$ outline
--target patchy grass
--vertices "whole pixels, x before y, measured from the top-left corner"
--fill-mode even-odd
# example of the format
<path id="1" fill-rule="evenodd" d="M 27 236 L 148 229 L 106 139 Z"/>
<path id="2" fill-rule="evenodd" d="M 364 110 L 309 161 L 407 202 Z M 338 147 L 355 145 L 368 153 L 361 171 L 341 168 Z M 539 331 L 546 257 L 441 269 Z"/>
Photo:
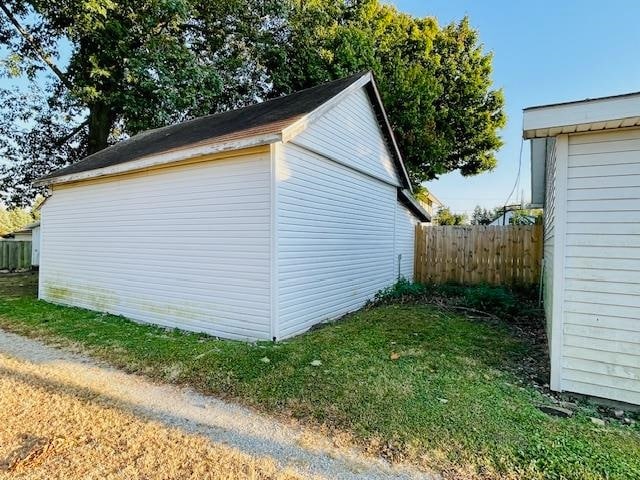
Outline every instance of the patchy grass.
<path id="1" fill-rule="evenodd" d="M 188 384 L 204 392 L 235 399 L 269 412 L 289 416 L 351 434 L 356 441 L 393 460 L 404 459 L 442 470 L 449 478 L 608 479 L 640 478 L 640 428 L 611 424 L 599 428 L 588 419 L 596 411 L 584 404 L 572 419 L 550 418 L 535 406 L 549 400 L 521 379 L 516 369 L 531 353 L 531 344 L 515 337 L 505 325 L 476 321 L 427 305 L 386 305 L 368 309 L 289 341 L 276 344 L 268 342 L 248 344 L 136 324 L 119 317 L 43 303 L 31 297 L 0 296 L 0 327 L 15 332 L 81 346 L 86 352 L 119 367 L 165 381 Z"/>

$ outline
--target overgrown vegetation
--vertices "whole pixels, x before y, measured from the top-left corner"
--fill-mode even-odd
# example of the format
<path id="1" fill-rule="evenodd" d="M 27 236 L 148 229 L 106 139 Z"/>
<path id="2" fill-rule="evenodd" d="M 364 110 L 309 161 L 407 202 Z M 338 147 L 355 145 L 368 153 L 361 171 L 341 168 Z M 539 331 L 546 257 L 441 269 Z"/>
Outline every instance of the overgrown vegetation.
<path id="1" fill-rule="evenodd" d="M 378 293 L 375 298 L 373 304 L 414 303 L 427 303 L 436 304 L 442 307 L 463 310 L 491 317 L 499 317 L 503 321 L 526 322 L 532 324 L 539 323 L 542 315 L 541 307 L 538 303 L 536 287 L 509 288 L 501 286 L 494 286 L 485 284 L 470 286 L 454 284 L 423 284 L 411 282 L 405 279 L 401 279 L 394 285 Z"/>
<path id="2" fill-rule="evenodd" d="M 543 414 L 536 406 L 551 402 L 518 373 L 520 365 L 538 354 L 529 339 L 515 336 L 509 324 L 495 318 L 489 321 L 470 318 L 445 307 L 418 303 L 415 299 L 424 298 L 426 287 L 405 282 L 379 296 L 379 304 L 293 339 L 279 343 L 261 342 L 249 344 L 133 323 L 121 317 L 44 303 L 15 289 L 0 296 L 0 328 L 77 347 L 120 368 L 164 381 L 189 385 L 205 393 L 232 398 L 270 413 L 293 417 L 308 423 L 324 425 L 343 439 L 350 437 L 373 452 L 394 460 L 406 460 L 443 471 L 446 478 L 507 478 L 595 480 L 640 478 L 640 428 L 613 421 L 602 428 L 593 424 L 589 417 L 597 414 L 595 408 L 582 402 L 573 418 L 561 419 Z M 512 294 L 481 287 L 470 291 L 447 285 L 439 294 L 496 312 L 521 308 L 502 297 Z M 480 293 L 492 291 L 495 298 L 486 304 Z"/>

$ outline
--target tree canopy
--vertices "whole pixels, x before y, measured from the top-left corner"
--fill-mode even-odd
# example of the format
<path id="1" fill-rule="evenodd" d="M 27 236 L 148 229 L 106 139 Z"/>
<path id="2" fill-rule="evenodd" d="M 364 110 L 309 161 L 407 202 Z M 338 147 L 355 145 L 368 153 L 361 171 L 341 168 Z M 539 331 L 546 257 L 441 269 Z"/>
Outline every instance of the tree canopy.
<path id="1" fill-rule="evenodd" d="M 470 223 L 473 225 L 488 225 L 492 223 L 496 216 L 496 212 L 500 209 L 496 208 L 491 210 L 489 209 L 483 208 L 478 205 L 474 209 L 471 219 Z"/>
<path id="2" fill-rule="evenodd" d="M 438 225 L 462 225 L 466 224 L 468 219 L 466 214 L 457 214 L 452 212 L 449 207 L 441 207 L 433 218 L 433 222 Z"/>
<path id="3" fill-rule="evenodd" d="M 496 165 L 495 152 L 502 145 L 498 133 L 505 121 L 502 92 L 491 87 L 492 56 L 483 50 L 477 34 L 467 19 L 441 28 L 433 18 L 415 18 L 377 0 L 58 0 L 9 0 L 0 5 L 1 76 L 26 78 L 31 84 L 28 90 L 19 87 L 1 89 L 0 154 L 6 160 L 0 172 L 0 186 L 5 204 L 28 205 L 37 192 L 30 184 L 33 179 L 141 131 L 263 100 L 364 70 L 373 70 L 413 182 L 417 184 L 458 168 L 465 176 L 492 169 Z"/>

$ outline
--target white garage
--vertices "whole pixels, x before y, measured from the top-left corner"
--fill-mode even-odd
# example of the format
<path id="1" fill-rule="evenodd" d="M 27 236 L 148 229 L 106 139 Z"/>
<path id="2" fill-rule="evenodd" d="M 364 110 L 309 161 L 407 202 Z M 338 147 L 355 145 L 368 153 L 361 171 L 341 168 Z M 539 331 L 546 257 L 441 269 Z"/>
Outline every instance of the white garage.
<path id="1" fill-rule="evenodd" d="M 524 111 L 524 137 L 532 140 L 532 200 L 545 208 L 544 293 L 551 362 L 551 386 L 554 390 L 575 392 L 640 405 L 640 93 L 625 95 L 530 108 Z"/>
<path id="2" fill-rule="evenodd" d="M 40 298 L 53 302 L 123 315 L 134 320 L 239 339 L 281 339 L 301 333 L 316 323 L 337 318 L 364 305 L 377 291 L 395 282 L 400 275 L 410 278 L 413 272 L 413 233 L 416 222 L 430 220 L 411 195 L 411 187 L 372 77 L 368 72 L 249 107 L 139 134 L 39 180 L 50 188 L 49 197 L 41 209 Z"/>

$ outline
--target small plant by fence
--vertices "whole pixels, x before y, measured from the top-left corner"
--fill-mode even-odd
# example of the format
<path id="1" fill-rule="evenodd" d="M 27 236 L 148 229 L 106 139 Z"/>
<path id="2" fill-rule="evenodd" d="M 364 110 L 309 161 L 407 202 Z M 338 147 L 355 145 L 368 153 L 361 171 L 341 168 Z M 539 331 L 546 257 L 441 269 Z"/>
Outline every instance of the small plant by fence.
<path id="1" fill-rule="evenodd" d="M 0 241 L 0 270 L 19 270 L 31 268 L 32 264 L 31 260 L 32 250 L 32 243 L 29 241 L 4 241 Z"/>
<path id="2" fill-rule="evenodd" d="M 486 283 L 496 285 L 529 285 L 538 283 L 541 269 L 543 236 L 542 225 L 508 226 L 439 226 L 417 225 L 416 230 L 414 278 L 416 282 L 475 284 Z"/>

